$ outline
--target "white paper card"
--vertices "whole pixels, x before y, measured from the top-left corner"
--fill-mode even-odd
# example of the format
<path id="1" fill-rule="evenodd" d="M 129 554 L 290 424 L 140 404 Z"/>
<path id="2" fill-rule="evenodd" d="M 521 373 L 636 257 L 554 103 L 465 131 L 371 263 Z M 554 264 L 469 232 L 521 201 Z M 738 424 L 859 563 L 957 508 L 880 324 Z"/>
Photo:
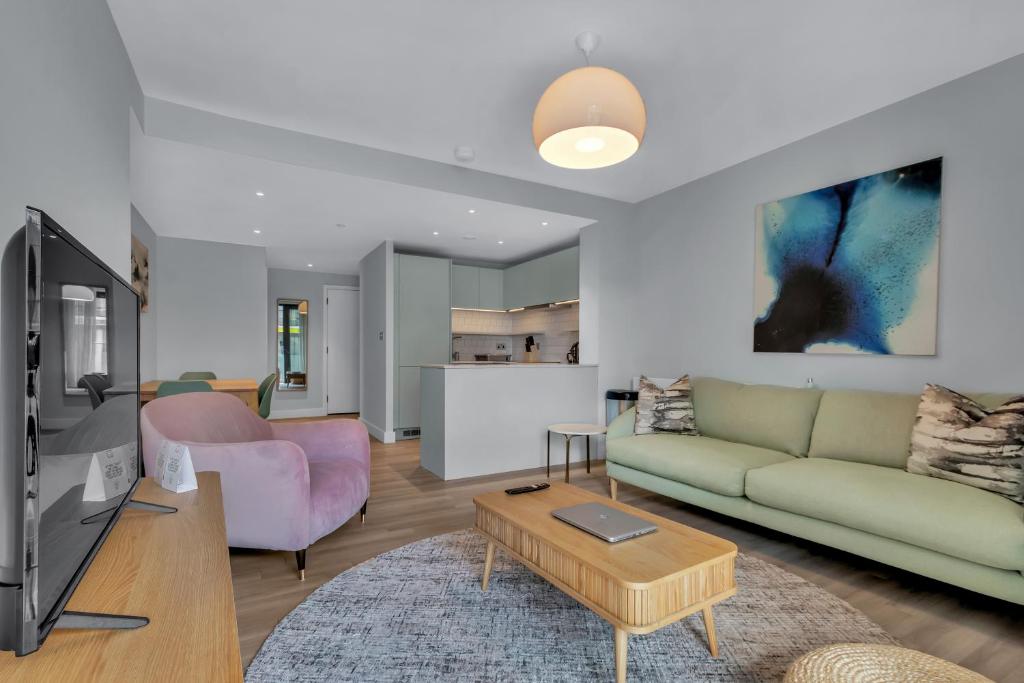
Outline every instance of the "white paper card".
<path id="1" fill-rule="evenodd" d="M 83 498 L 87 502 L 100 502 L 126 494 L 129 490 L 136 475 L 136 444 L 130 443 L 115 448 L 93 453 L 87 475 Z"/>
<path id="2" fill-rule="evenodd" d="M 156 479 L 162 488 L 178 493 L 194 490 L 198 488 L 194 467 L 191 460 L 189 448 L 185 445 L 165 439 L 158 453 Z"/>

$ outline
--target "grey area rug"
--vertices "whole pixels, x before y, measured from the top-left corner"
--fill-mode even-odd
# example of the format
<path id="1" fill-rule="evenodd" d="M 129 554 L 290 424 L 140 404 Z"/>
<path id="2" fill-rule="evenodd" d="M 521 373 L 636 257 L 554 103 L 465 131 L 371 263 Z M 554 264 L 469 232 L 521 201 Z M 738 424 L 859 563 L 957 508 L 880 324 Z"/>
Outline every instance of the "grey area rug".
<path id="1" fill-rule="evenodd" d="M 594 682 L 614 680 L 613 627 L 497 549 L 488 593 L 479 588 L 486 542 L 469 530 L 418 541 L 381 555 L 343 573 L 323 585 L 279 623 L 247 670 L 246 681 L 495 681 Z M 714 607 L 721 658 L 709 657 L 702 618 L 699 613 L 649 635 L 628 637 L 628 677 L 630 681 L 780 681 L 788 665 L 799 655 L 826 644 L 843 642 L 896 643 L 885 631 L 843 600 L 778 567 L 741 553 L 736 562 L 738 594 Z"/>

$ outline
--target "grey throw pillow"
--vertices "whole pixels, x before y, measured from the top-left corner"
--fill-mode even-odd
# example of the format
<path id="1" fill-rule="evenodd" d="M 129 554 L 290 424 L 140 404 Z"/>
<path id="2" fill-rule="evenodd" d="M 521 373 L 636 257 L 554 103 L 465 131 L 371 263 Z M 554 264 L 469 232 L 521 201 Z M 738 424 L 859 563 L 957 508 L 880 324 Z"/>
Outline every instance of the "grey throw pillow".
<path id="1" fill-rule="evenodd" d="M 640 377 L 634 429 L 634 434 L 669 433 L 692 435 L 698 435 L 695 421 L 692 400 L 692 392 L 688 375 L 680 378 L 663 390 L 645 377 Z"/>
<path id="2" fill-rule="evenodd" d="M 990 411 L 972 399 L 939 385 L 927 384 L 922 394 L 912 435 L 910 456 L 907 462 L 907 471 L 954 481 L 997 493 L 1019 503 L 1024 501 L 1024 396 L 1018 396 Z"/>

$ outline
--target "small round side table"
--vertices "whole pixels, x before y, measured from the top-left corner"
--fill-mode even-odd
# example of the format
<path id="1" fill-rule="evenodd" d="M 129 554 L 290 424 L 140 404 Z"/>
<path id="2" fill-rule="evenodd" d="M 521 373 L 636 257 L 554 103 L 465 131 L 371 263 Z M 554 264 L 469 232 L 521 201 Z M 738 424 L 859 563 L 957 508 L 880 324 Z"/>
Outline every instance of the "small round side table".
<path id="1" fill-rule="evenodd" d="M 576 436 L 586 436 L 586 458 L 587 472 L 590 473 L 590 437 L 606 433 L 606 428 L 602 425 L 582 423 L 560 423 L 548 426 L 547 443 L 547 477 L 550 478 L 551 433 L 556 433 L 565 436 L 565 452 L 566 456 L 565 477 L 565 482 L 569 482 L 569 464 L 571 440 Z"/>

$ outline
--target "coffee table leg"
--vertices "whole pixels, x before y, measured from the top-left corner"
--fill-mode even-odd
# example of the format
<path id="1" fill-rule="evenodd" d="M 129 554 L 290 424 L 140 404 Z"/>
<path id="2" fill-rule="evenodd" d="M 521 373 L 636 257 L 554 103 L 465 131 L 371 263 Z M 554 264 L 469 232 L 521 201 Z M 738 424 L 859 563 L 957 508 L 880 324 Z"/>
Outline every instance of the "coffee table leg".
<path id="1" fill-rule="evenodd" d="M 489 579 L 493 563 L 495 549 L 495 545 L 493 541 L 488 540 L 486 551 L 484 570 L 482 581 L 482 590 L 487 591 Z"/>
<path id="2" fill-rule="evenodd" d="M 712 657 L 716 659 L 719 655 L 717 639 L 711 605 L 703 609 L 702 613 L 708 640 L 709 648 Z"/>
<path id="3" fill-rule="evenodd" d="M 626 679 L 628 633 L 624 630 L 615 627 L 615 656 L 616 678 L 616 683 L 625 683 Z"/>
<path id="4" fill-rule="evenodd" d="M 586 461 L 587 471 L 588 475 L 591 471 L 590 460 L 590 437 L 589 433 L 586 437 Z"/>

